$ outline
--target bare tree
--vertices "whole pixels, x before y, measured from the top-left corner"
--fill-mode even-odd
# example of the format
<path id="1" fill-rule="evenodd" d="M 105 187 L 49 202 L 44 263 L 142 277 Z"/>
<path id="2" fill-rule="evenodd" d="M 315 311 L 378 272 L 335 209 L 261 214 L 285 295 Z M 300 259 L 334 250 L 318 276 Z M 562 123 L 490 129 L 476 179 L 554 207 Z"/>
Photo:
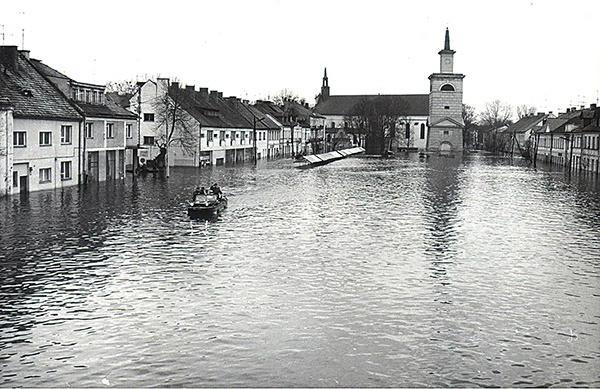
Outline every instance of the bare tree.
<path id="1" fill-rule="evenodd" d="M 535 115 L 538 109 L 534 106 L 532 106 L 525 104 L 516 107 L 517 119 L 519 120 L 525 117 Z"/>
<path id="2" fill-rule="evenodd" d="M 192 91 L 188 91 L 178 86 L 169 86 L 165 94 L 159 95 L 153 103 L 158 125 L 155 128 L 155 144 L 159 147 L 160 153 L 155 159 L 155 163 L 159 169 L 166 169 L 167 177 L 169 174 L 169 166 L 167 158 L 169 148 L 173 146 L 178 146 L 186 153 L 191 154 L 195 151 L 199 141 L 198 136 L 199 123 L 187 112 L 186 107 L 193 107 L 194 103 Z"/>
<path id="3" fill-rule="evenodd" d="M 283 106 L 285 101 L 289 101 L 300 102 L 300 100 L 297 94 L 296 94 L 292 91 L 287 89 L 283 89 L 278 92 L 273 96 L 272 101 L 272 102 L 276 104 L 276 105 Z"/>
<path id="4" fill-rule="evenodd" d="M 145 80 L 143 81 L 151 80 L 155 80 L 161 76 L 154 74 L 156 75 L 152 75 L 145 73 L 147 74 L 135 76 L 135 79 L 109 81 L 106 85 L 106 92 L 113 92 L 121 95 L 128 94 L 133 94 L 137 92 L 137 80 Z"/>
<path id="5" fill-rule="evenodd" d="M 391 145 L 392 141 L 396 138 L 396 127 L 402 118 L 406 119 L 406 113 L 411 106 L 405 100 L 399 97 L 385 96 L 378 96 L 374 98 L 363 97 L 355 106 L 352 110 L 351 131 L 355 131 L 360 134 L 364 134 L 366 138 L 366 142 L 367 152 L 377 153 L 385 156 Z"/>
<path id="6" fill-rule="evenodd" d="M 119 81 L 111 81 L 106 84 L 106 92 L 114 92 L 120 95 L 130 94 L 134 94 L 137 90 L 137 83 L 133 80 L 121 80 Z"/>
<path id="7" fill-rule="evenodd" d="M 511 105 L 498 100 L 494 100 L 496 101 L 486 103 L 484 111 L 479 115 L 480 117 L 481 124 L 488 125 L 496 128 L 506 124 L 511 124 L 511 119 L 513 114 Z"/>
<path id="8" fill-rule="evenodd" d="M 462 111 L 462 116 L 464 124 L 463 131 L 463 146 L 468 147 L 474 146 L 475 137 L 474 136 L 473 131 L 476 126 L 477 118 L 475 108 L 466 104 L 463 104 Z"/>

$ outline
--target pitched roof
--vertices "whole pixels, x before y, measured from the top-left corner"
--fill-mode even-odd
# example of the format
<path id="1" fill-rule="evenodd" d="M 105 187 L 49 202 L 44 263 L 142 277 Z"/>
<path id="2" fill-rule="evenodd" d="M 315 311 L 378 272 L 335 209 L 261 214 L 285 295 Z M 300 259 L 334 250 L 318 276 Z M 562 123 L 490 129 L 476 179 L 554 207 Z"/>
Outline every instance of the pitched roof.
<path id="1" fill-rule="evenodd" d="M 130 100 L 133 96 L 133 94 L 132 93 L 128 93 L 120 94 L 116 92 L 108 92 L 104 95 L 111 99 L 114 103 L 121 107 L 126 109 L 130 107 Z"/>
<path id="2" fill-rule="evenodd" d="M 546 128 L 546 132 L 560 132 L 564 131 L 564 126 L 569 120 L 569 118 L 559 117 L 557 118 L 549 118 L 547 119 Z"/>
<path id="3" fill-rule="evenodd" d="M 252 128 L 252 121 L 247 120 L 243 114 L 224 99 L 216 94 L 211 95 L 197 91 L 178 87 L 180 85 L 171 85 L 169 88 L 169 94 L 172 99 L 181 102 L 183 108 L 200 123 L 203 127 L 230 128 Z"/>
<path id="4" fill-rule="evenodd" d="M 80 110 L 82 114 L 88 117 L 116 118 L 129 119 L 137 119 L 136 115 L 118 104 L 105 93 L 105 101 L 103 104 L 95 103 L 88 103 L 77 101 L 72 101 Z M 64 84 L 63 92 L 69 94 L 69 85 L 75 84 L 80 85 L 89 85 L 98 88 L 104 88 L 104 86 L 100 85 L 78 83 L 70 78 L 37 59 L 32 59 L 31 62 L 40 72 L 48 77 L 60 89 Z M 69 99 L 71 96 L 64 96 Z"/>
<path id="5" fill-rule="evenodd" d="M 508 133 L 522 133 L 526 132 L 530 130 L 544 120 L 548 116 L 544 114 L 539 114 L 534 116 L 527 116 L 522 118 L 515 123 L 506 128 L 503 132 Z"/>
<path id="6" fill-rule="evenodd" d="M 105 104 L 94 104 L 90 103 L 76 102 L 76 103 L 87 117 L 115 118 L 124 119 L 130 119 L 134 120 L 137 119 L 137 115 L 116 104 L 111 98 L 110 96 L 105 96 Z"/>
<path id="7" fill-rule="evenodd" d="M 4 64 L 0 64 L 0 97 L 4 97 L 10 100 L 14 108 L 13 114 L 15 118 L 25 118 L 67 120 L 79 120 L 83 118 L 59 90 L 38 71 L 27 58 L 20 53 L 16 53 L 15 60 L 15 67 Z M 4 50 L 9 49 L 5 45 Z"/>
<path id="8" fill-rule="evenodd" d="M 319 102 L 314 109 L 317 114 L 328 115 L 350 116 L 354 108 L 361 100 L 366 99 L 371 100 L 377 98 L 391 99 L 395 101 L 408 103 L 409 108 L 405 115 L 410 116 L 429 116 L 429 94 L 408 94 L 406 95 L 336 95 L 330 96 L 324 101 Z"/>

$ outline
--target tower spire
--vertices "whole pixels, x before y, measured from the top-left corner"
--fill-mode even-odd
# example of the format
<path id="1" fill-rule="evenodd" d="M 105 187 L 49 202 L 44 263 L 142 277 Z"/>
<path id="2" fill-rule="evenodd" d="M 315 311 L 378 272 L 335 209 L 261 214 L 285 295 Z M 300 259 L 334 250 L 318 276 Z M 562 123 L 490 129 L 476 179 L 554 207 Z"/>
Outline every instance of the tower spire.
<path id="1" fill-rule="evenodd" d="M 330 95 L 330 89 L 328 84 L 328 80 L 326 67 L 325 66 L 323 81 L 321 89 L 320 99 L 320 103 L 328 99 Z"/>
<path id="2" fill-rule="evenodd" d="M 447 28 L 446 27 L 445 38 L 444 50 L 451 50 L 450 48 L 450 44 L 449 29 Z"/>

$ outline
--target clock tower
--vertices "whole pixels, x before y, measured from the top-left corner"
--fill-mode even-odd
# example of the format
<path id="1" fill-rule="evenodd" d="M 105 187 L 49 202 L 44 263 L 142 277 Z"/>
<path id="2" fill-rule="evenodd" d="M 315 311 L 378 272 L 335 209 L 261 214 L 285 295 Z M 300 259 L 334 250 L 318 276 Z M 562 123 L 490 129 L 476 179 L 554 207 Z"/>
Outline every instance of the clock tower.
<path id="1" fill-rule="evenodd" d="M 448 153 L 463 152 L 463 132 L 464 122 L 462 116 L 462 99 L 464 74 L 453 73 L 455 51 L 450 49 L 449 32 L 446 28 L 444 49 L 439 52 L 440 58 L 440 72 L 431 74 L 429 78 L 430 82 L 428 131 L 427 150 Z"/>

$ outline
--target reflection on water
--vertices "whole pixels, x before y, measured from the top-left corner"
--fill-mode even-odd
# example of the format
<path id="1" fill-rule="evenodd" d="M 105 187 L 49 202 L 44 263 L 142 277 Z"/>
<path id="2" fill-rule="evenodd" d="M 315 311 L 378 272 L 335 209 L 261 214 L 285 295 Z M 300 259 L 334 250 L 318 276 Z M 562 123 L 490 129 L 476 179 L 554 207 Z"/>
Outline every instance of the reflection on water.
<path id="1" fill-rule="evenodd" d="M 569 177 L 559 171 L 536 170 L 499 158 L 480 157 L 419 159 L 410 156 L 396 159 L 351 158 L 310 170 L 294 170 L 290 161 L 263 162 L 257 166 L 219 167 L 205 170 L 176 169 L 168 180 L 150 176 L 138 180 L 0 199 L 0 365 L 2 386 L 541 386 L 599 386 L 600 265 L 597 255 L 600 244 L 600 194 L 597 177 Z M 229 198 L 229 207 L 215 220 L 189 220 L 185 210 L 193 187 L 218 182 Z"/>

